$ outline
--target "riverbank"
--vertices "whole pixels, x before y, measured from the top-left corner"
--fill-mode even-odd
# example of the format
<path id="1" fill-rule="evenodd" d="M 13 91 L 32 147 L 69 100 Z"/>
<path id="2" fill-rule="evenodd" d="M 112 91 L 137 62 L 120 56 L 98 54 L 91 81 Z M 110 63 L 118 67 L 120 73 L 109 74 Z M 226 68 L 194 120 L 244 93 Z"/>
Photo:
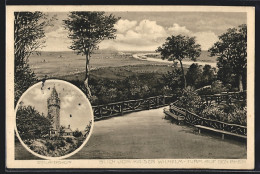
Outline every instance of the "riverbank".
<path id="1" fill-rule="evenodd" d="M 133 54 L 133 58 L 137 58 L 135 59 L 151 62 L 164 63 L 173 64 L 173 62 L 172 61 L 164 60 L 157 58 L 149 57 L 149 54 L 153 54 L 151 53 L 142 53 L 138 54 Z M 186 61 L 184 60 L 182 61 L 183 65 L 189 66 L 194 63 L 198 63 L 196 64 L 204 66 L 206 65 L 210 65 L 211 67 L 215 67 L 215 68 L 217 67 L 217 63 L 215 62 L 198 61 L 194 62 L 195 61 Z"/>

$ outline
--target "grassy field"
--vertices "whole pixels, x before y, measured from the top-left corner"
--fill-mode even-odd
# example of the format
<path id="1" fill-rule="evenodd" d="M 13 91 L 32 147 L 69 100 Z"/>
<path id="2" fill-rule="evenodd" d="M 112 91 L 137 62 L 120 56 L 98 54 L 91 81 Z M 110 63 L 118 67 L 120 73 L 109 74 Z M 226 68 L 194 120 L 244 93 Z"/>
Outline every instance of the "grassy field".
<path id="1" fill-rule="evenodd" d="M 131 65 L 116 67 L 107 67 L 91 70 L 91 78 L 99 79 L 116 80 L 122 80 L 133 75 L 140 74 L 154 73 L 155 77 L 160 77 L 167 72 L 172 70 L 172 67 L 168 65 L 163 65 L 157 64 L 151 65 L 153 64 L 148 65 L 142 64 L 140 65 Z M 71 74 L 58 77 L 61 79 L 68 80 L 66 81 L 76 80 L 83 81 L 85 77 L 85 73 L 84 72 L 80 72 L 80 73 Z"/>
<path id="2" fill-rule="evenodd" d="M 46 75 L 49 77 L 56 77 L 73 74 L 85 71 L 85 57 L 81 55 L 77 55 L 72 52 L 42 52 L 40 56 L 34 55 L 30 57 L 29 62 L 32 70 L 36 73 L 37 77 L 42 78 Z M 136 59 L 131 56 L 121 55 L 114 53 L 97 53 L 91 55 L 90 65 L 90 69 L 93 70 L 98 68 L 107 67 L 117 67 L 129 65 L 154 65 L 155 63 Z M 157 63 L 155 64 L 161 65 L 165 65 L 165 63 Z"/>
<path id="3" fill-rule="evenodd" d="M 108 77 L 109 76 L 113 77 L 117 76 L 124 77 L 119 74 L 121 73 L 126 74 L 122 71 L 125 71 L 131 73 L 154 72 L 162 73 L 166 72 L 171 68 L 165 63 L 158 63 L 142 60 L 135 59 L 131 55 L 137 52 L 130 52 L 126 55 L 122 55 L 116 52 L 108 52 L 100 51 L 91 55 L 90 65 L 91 74 L 104 76 Z M 74 78 L 78 78 L 73 74 L 78 74 L 79 78 L 81 73 L 85 71 L 85 56 L 79 55 L 72 52 L 42 52 L 40 56 L 32 55 L 29 59 L 29 63 L 32 69 L 35 73 L 38 78 L 41 79 L 46 75 L 50 78 L 55 78 L 63 76 L 68 76 L 72 75 Z M 198 60 L 205 61 L 215 61 L 215 59 L 209 57 L 207 52 L 202 52 L 202 53 Z M 123 67 L 119 69 L 116 68 L 115 70 L 117 74 L 111 72 L 114 71 L 113 67 Z M 105 71 L 104 67 L 111 67 L 106 70 Z M 166 69 L 163 68 L 167 67 Z M 96 70 L 101 69 L 102 70 Z"/>

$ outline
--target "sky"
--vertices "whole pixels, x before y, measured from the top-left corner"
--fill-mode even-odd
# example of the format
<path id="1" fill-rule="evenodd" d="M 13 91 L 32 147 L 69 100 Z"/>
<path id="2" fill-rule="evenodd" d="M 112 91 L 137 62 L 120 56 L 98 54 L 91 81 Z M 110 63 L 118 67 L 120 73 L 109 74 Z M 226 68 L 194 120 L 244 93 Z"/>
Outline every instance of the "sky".
<path id="1" fill-rule="evenodd" d="M 112 12 L 116 17 L 120 17 L 120 19 L 115 25 L 117 38 L 113 40 L 104 40 L 99 45 L 99 49 L 107 49 L 112 48 L 121 51 L 154 51 L 165 42 L 166 38 L 172 35 L 176 35 L 181 34 L 189 36 L 196 36 L 196 42 L 201 45 L 202 50 L 207 50 L 218 40 L 218 36 L 225 32 L 229 28 L 237 27 L 242 24 L 246 24 L 247 18 L 246 13 L 230 12 L 134 12 Z M 47 14 L 50 16 L 57 15 L 57 20 L 55 21 L 53 26 L 50 26 L 45 29 L 46 41 L 46 47 L 43 48 L 43 51 L 72 51 L 68 48 L 71 42 L 67 37 L 68 31 L 64 29 L 62 20 L 67 18 L 67 13 L 62 12 L 56 13 L 52 12 Z"/>
<path id="2" fill-rule="evenodd" d="M 66 127 L 70 126 L 73 131 L 77 129 L 83 131 L 88 124 L 92 117 L 90 108 L 91 108 L 90 104 L 85 95 L 81 91 L 77 90 L 75 86 L 63 81 L 57 80 L 47 80 L 44 84 L 43 88 L 41 90 L 42 82 L 38 83 L 34 86 L 27 92 L 23 95 L 19 103 L 20 103 L 24 106 L 33 106 L 38 111 L 46 116 L 48 112 L 47 105 L 47 100 L 50 96 L 54 85 L 55 87 L 60 99 L 60 124 Z M 72 117 L 69 116 L 72 115 Z"/>

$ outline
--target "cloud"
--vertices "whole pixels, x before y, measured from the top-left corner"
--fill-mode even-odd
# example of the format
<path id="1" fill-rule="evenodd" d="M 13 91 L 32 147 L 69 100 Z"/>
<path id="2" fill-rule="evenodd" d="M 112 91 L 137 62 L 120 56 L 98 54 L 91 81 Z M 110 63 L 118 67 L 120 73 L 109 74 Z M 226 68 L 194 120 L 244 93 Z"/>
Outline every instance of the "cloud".
<path id="1" fill-rule="evenodd" d="M 191 32 L 184 26 L 180 26 L 179 24 L 175 23 L 174 22 L 173 26 L 170 27 L 169 26 L 168 31 L 174 35 L 183 34 L 188 34 Z"/>
<path id="2" fill-rule="evenodd" d="M 118 50 L 142 50 L 153 51 L 163 44 L 168 36 L 180 34 L 190 36 L 196 36 L 198 42 L 201 46 L 203 50 L 207 50 L 217 40 L 217 36 L 212 30 L 204 31 L 197 31 L 189 30 L 185 25 L 181 25 L 177 22 L 173 22 L 169 27 L 163 26 L 159 24 L 154 20 L 145 19 L 138 21 L 125 19 L 121 19 L 114 25 L 117 30 L 117 38 L 114 40 L 105 40 L 100 43 L 99 46 L 101 49 L 105 49 L 111 47 L 111 45 Z M 46 34 L 46 43 L 47 47 L 46 47 L 41 50 L 46 51 L 52 50 L 55 51 L 70 51 L 69 47 L 71 44 L 71 40 L 67 38 L 69 32 L 61 26 L 58 27 L 48 28 Z M 205 21 L 201 20 L 196 23 L 202 23 Z"/>
<path id="3" fill-rule="evenodd" d="M 156 21 L 144 20 L 143 19 L 135 29 L 135 31 L 143 35 L 149 36 L 154 38 L 161 37 L 166 35 L 166 31 L 165 31 L 164 27 L 161 26 L 156 23 Z"/>
<path id="4" fill-rule="evenodd" d="M 156 23 L 156 21 L 144 20 L 143 20 L 138 23 L 136 21 L 122 20 L 118 20 L 120 21 L 116 24 L 117 32 L 117 36 L 116 40 L 104 41 L 100 44 L 100 48 L 106 48 L 110 45 L 113 44 L 117 49 L 122 50 L 140 50 L 140 49 L 153 51 L 154 50 L 161 44 L 162 44 L 165 39 L 167 35 L 167 33 L 165 29 L 161 26 Z"/>
<path id="5" fill-rule="evenodd" d="M 67 38 L 69 32 L 67 31 L 69 30 L 67 30 L 62 27 L 54 27 L 56 28 L 50 31 L 51 32 L 46 32 L 46 37 L 51 38 L 60 38 L 58 39 L 63 38 Z"/>
<path id="6" fill-rule="evenodd" d="M 210 31 L 208 32 L 197 32 L 193 34 L 196 37 L 197 43 L 201 45 L 201 49 L 204 50 L 208 50 L 217 40 L 218 42 L 218 37 L 214 32 Z"/>
<path id="7" fill-rule="evenodd" d="M 71 94 L 70 95 L 66 95 L 62 97 L 61 102 L 62 100 L 61 104 L 62 106 L 61 107 L 65 109 L 65 108 L 69 107 L 73 104 L 75 103 L 73 102 L 75 98 L 75 96 Z"/>
<path id="8" fill-rule="evenodd" d="M 132 24 L 136 24 L 136 26 L 132 26 L 127 29 L 121 30 L 119 34 L 118 32 L 116 40 L 103 41 L 100 45 L 100 48 L 106 48 L 112 45 L 119 50 L 135 50 L 137 51 L 142 50 L 153 51 L 165 42 L 166 37 L 173 35 L 177 35 L 180 34 L 192 37 L 195 36 L 197 43 L 201 45 L 202 50 L 206 50 L 210 48 L 218 39 L 217 35 L 213 31 L 197 32 L 193 32 L 187 29 L 186 26 L 182 26 L 176 23 L 169 27 L 170 28 L 163 27 L 157 24 L 156 21 L 144 20 L 140 21 L 138 24 L 134 22 L 126 20 L 127 22 Z M 120 24 L 125 24 L 126 22 L 122 23 Z M 120 23 L 118 23 L 118 28 Z"/>
<path id="9" fill-rule="evenodd" d="M 131 29 L 136 26 L 137 22 L 138 21 L 130 21 L 126 19 L 127 20 L 120 19 L 115 25 L 114 27 L 116 28 L 118 33 L 123 33 L 128 30 Z"/>

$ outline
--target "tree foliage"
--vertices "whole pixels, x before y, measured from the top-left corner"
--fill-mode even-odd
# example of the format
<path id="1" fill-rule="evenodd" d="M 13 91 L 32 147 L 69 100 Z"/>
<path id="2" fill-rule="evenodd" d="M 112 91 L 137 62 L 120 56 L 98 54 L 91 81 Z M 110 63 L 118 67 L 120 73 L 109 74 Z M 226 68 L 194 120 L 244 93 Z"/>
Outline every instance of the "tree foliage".
<path id="1" fill-rule="evenodd" d="M 212 82 L 216 79 L 215 74 L 215 70 L 217 69 L 214 69 L 209 65 L 206 64 L 203 68 L 201 83 L 201 86 L 199 87 L 202 87 L 206 85 L 212 84 Z"/>
<path id="2" fill-rule="evenodd" d="M 59 132 L 60 136 L 64 136 L 63 135 L 65 132 L 65 126 L 61 125 L 59 129 Z M 49 119 L 54 120 L 52 119 L 54 118 L 50 118 L 49 116 Z M 53 123 L 53 122 L 52 120 L 52 125 Z"/>
<path id="3" fill-rule="evenodd" d="M 200 88 L 205 86 L 207 85 L 211 85 L 212 83 L 215 79 L 214 69 L 209 65 L 205 65 L 202 69 L 202 66 L 197 64 L 198 63 L 193 63 L 188 69 L 187 73 L 186 74 L 187 84 L 188 86 L 192 86 L 196 88 Z"/>
<path id="4" fill-rule="evenodd" d="M 180 93 L 177 91 L 180 91 L 184 84 L 183 80 L 182 79 L 182 72 L 180 68 L 177 68 L 176 63 L 172 71 L 168 71 L 166 75 L 165 73 L 163 76 L 163 81 L 165 86 L 171 90 L 171 93 Z"/>
<path id="5" fill-rule="evenodd" d="M 162 59 L 168 59 L 169 61 L 173 61 L 177 60 L 179 61 L 181 66 L 184 84 L 185 89 L 186 87 L 186 80 L 182 63 L 182 60 L 186 58 L 191 60 L 196 61 L 196 58 L 200 56 L 201 50 L 200 45 L 195 43 L 195 37 L 191 37 L 179 35 L 175 36 L 174 35 L 172 36 L 167 38 L 165 43 L 155 51 L 160 52 Z"/>
<path id="6" fill-rule="evenodd" d="M 29 87 L 35 83 L 37 79 L 34 73 L 30 68 L 28 62 L 28 58 L 33 54 L 39 54 L 38 50 L 43 47 L 45 41 L 43 38 L 45 37 L 44 28 L 49 25 L 51 25 L 51 22 L 54 18 L 47 20 L 46 16 L 41 12 L 15 12 L 14 15 L 14 57 L 15 61 L 14 74 L 15 80 L 14 78 L 15 86 L 15 103 L 16 103 L 24 91 Z"/>
<path id="7" fill-rule="evenodd" d="M 74 131 L 73 134 L 74 137 L 79 137 L 83 136 L 82 133 L 82 131 L 81 133 L 78 129 Z"/>
<path id="8" fill-rule="evenodd" d="M 48 136 L 50 131 L 52 127 L 51 122 L 43 113 L 41 115 L 34 107 L 30 106 L 19 106 L 17 110 L 16 117 L 16 124 L 18 132 L 22 140 L 33 139 L 42 138 Z"/>
<path id="9" fill-rule="evenodd" d="M 76 54 L 81 54 L 86 56 L 86 67 L 85 80 L 84 82 L 87 94 L 90 99 L 91 94 L 88 82 L 89 76 L 89 70 L 90 54 L 94 51 L 92 50 L 98 49 L 98 44 L 105 39 L 115 39 L 116 37 L 115 32 L 116 34 L 116 30 L 113 25 L 120 19 L 111 14 L 106 16 L 105 12 L 70 12 L 67 19 L 63 20 L 64 26 L 69 32 L 68 39 L 69 37 L 72 41 L 70 48 L 71 49 L 78 53 Z"/>
<path id="10" fill-rule="evenodd" d="M 200 87 L 201 84 L 200 84 L 202 80 L 202 71 L 201 66 L 196 63 L 193 63 L 188 69 L 187 74 L 186 72 L 187 85 L 196 87 L 196 88 Z"/>
<path id="11" fill-rule="evenodd" d="M 243 89 L 243 82 L 242 84 L 243 79 L 243 75 L 246 71 L 247 65 L 247 26 L 248 25 L 245 24 L 241 25 L 237 28 L 231 28 L 227 30 L 227 32 L 219 36 L 219 41 L 217 41 L 209 51 L 211 54 L 211 56 L 217 56 L 218 61 L 217 65 L 219 69 L 219 77 L 223 78 L 227 77 L 228 78 L 232 78 L 233 73 L 236 77 L 237 75 L 238 82 L 238 86 L 241 92 Z M 230 81 L 230 79 L 226 80 L 223 81 Z"/>
<path id="12" fill-rule="evenodd" d="M 195 113 L 199 113 L 202 105 L 202 102 L 200 97 L 196 91 L 195 91 L 193 87 L 192 87 L 189 86 L 184 89 L 183 90 L 181 96 L 179 98 L 178 102 L 176 104 L 180 107 L 184 108 L 190 111 Z"/>

